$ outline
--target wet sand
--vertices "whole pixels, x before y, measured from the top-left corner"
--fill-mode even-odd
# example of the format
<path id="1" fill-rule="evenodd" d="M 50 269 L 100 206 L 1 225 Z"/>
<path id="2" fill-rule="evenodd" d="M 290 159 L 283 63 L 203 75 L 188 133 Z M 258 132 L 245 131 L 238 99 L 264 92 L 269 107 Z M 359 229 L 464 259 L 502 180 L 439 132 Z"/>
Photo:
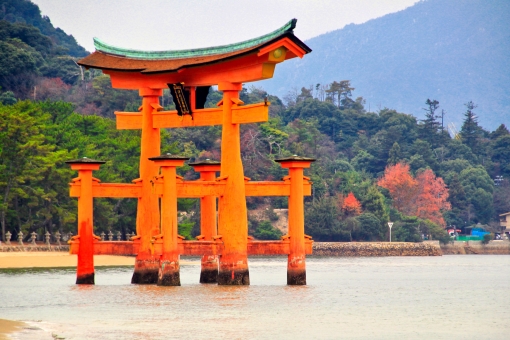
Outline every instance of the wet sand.
<path id="1" fill-rule="evenodd" d="M 76 267 L 77 263 L 77 255 L 73 255 L 66 252 L 0 252 L 0 269 L 9 268 L 45 268 L 68 267 Z M 108 255 L 94 255 L 94 266 L 134 266 L 135 257 Z"/>
<path id="2" fill-rule="evenodd" d="M 19 331 L 21 330 L 24 325 L 25 324 L 21 322 L 8 320 L 0 319 L 0 340 L 4 340 L 8 339 L 7 335 L 14 332 Z"/>

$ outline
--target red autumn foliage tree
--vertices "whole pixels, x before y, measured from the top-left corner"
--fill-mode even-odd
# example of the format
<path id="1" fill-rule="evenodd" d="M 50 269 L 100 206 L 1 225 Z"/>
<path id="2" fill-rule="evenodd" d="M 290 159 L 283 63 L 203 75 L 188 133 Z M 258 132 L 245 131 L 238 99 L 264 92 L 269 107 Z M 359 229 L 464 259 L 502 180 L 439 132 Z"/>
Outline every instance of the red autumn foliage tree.
<path id="1" fill-rule="evenodd" d="M 342 209 L 349 215 L 357 215 L 361 214 L 361 204 L 356 198 L 352 192 L 348 192 L 350 193 L 344 199 L 342 205 Z"/>
<path id="2" fill-rule="evenodd" d="M 65 83 L 59 78 L 42 78 L 38 83 L 34 90 L 33 97 L 34 100 L 54 100 L 52 101 L 60 100 L 64 100 L 69 92 L 71 88 L 71 86 Z"/>
<path id="3" fill-rule="evenodd" d="M 409 165 L 404 163 L 398 163 L 394 165 L 386 167 L 384 175 L 377 183 L 380 186 L 388 189 L 393 200 L 393 204 L 396 209 L 406 215 L 412 215 L 413 210 L 412 203 L 416 196 L 418 188 L 417 182 L 410 173 Z"/>
<path id="4" fill-rule="evenodd" d="M 416 178 L 418 185 L 418 194 L 415 206 L 416 206 L 416 216 L 421 218 L 428 219 L 437 224 L 444 226 L 445 224 L 441 211 L 450 210 L 451 206 L 447 200 L 449 195 L 448 190 L 442 178 L 436 177 L 432 170 L 428 169 L 421 172 L 416 176 Z"/>
<path id="5" fill-rule="evenodd" d="M 451 209 L 451 205 L 447 202 L 448 196 L 448 191 L 442 178 L 436 177 L 432 170 L 428 169 L 421 172 L 414 179 L 410 173 L 408 164 L 398 163 L 397 164 L 386 168 L 384 176 L 378 181 L 378 185 L 388 189 L 393 200 L 393 204 L 396 209 L 406 215 L 411 216 L 417 216 L 424 219 L 428 219 L 435 223 L 444 226 L 445 222 L 442 215 L 442 211 Z"/>

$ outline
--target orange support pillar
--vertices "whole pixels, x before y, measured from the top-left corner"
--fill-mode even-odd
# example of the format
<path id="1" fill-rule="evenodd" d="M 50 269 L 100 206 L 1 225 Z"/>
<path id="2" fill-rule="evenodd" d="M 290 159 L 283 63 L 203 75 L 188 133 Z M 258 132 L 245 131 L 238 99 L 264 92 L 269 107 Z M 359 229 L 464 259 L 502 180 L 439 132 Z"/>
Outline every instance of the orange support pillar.
<path id="1" fill-rule="evenodd" d="M 134 284 L 157 284 L 159 267 L 159 259 L 154 256 L 150 250 L 152 237 L 160 233 L 159 227 L 160 223 L 159 201 L 157 196 L 153 194 L 153 179 L 158 175 L 159 167 L 148 159 L 151 157 L 156 157 L 160 155 L 160 133 L 159 129 L 153 127 L 153 114 L 159 106 L 159 96 L 163 95 L 161 89 L 156 90 L 147 88 L 142 88 L 139 92 L 142 98 L 142 121 L 141 144 L 140 169 L 140 175 L 139 179 L 142 183 L 142 195 L 138 200 L 136 224 L 136 230 L 137 234 L 140 238 L 140 247 L 136 258 L 134 271 L 131 282 Z"/>
<path id="2" fill-rule="evenodd" d="M 217 236 L 216 196 L 204 196 L 200 198 L 201 218 L 201 234 L 198 238 L 199 240 L 212 241 L 214 236 Z M 203 255 L 201 261 L 201 266 L 200 283 L 217 283 L 218 269 L 218 255 Z M 188 164 L 192 166 L 195 171 L 200 173 L 200 180 L 205 181 L 214 181 L 216 177 L 216 172 L 221 171 L 220 162 L 214 161 L 208 159 L 202 162 L 192 163 Z"/>
<path id="3" fill-rule="evenodd" d="M 89 159 L 85 157 L 80 159 L 65 162 L 70 165 L 72 170 L 78 170 L 78 178 L 74 181 L 80 181 L 80 194 L 78 198 L 78 236 L 79 244 L 77 270 L 77 277 L 76 284 L 95 284 L 94 260 L 93 258 L 94 252 L 93 221 L 93 206 L 92 183 L 93 179 L 92 174 L 92 170 L 99 170 L 101 164 L 106 162 Z"/>
<path id="4" fill-rule="evenodd" d="M 219 82 L 218 89 L 223 92 L 222 134 L 221 149 L 221 170 L 220 179 L 225 181 L 224 195 L 219 198 L 219 221 L 218 232 L 223 242 L 224 246 L 219 265 L 218 280 L 218 285 L 249 285 L 249 273 L 247 255 L 248 229 L 244 174 L 241 157 L 240 142 L 240 125 L 232 123 L 232 106 L 241 103 L 239 99 L 239 91 L 243 88 L 241 83 Z"/>
<path id="5" fill-rule="evenodd" d="M 287 285 L 306 285 L 306 267 L 304 219 L 303 169 L 310 167 L 311 162 L 315 161 L 314 159 L 295 156 L 276 160 L 284 168 L 289 168 L 290 190 L 290 195 L 288 201 L 288 233 L 290 240 L 290 252 L 288 256 L 287 277 Z"/>
<path id="6" fill-rule="evenodd" d="M 161 257 L 159 263 L 159 267 L 157 285 L 162 286 L 180 286 L 180 273 L 179 260 L 180 256 L 178 246 L 178 232 L 177 209 L 176 167 L 182 166 L 189 157 L 184 157 L 168 154 L 160 156 L 148 158 L 159 166 L 161 166 L 161 174 L 163 181 L 162 209 L 161 232 L 163 240 L 163 248 Z"/>

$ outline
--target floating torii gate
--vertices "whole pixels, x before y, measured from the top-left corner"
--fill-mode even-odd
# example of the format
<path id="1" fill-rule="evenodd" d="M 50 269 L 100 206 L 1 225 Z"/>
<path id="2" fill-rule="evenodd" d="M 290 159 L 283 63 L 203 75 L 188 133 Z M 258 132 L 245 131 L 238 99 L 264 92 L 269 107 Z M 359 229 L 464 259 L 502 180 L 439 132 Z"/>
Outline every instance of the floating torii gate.
<path id="1" fill-rule="evenodd" d="M 93 254 L 137 254 L 132 283 L 141 284 L 180 285 L 179 272 L 179 255 L 202 255 L 201 282 L 216 282 L 223 285 L 249 285 L 248 254 L 288 254 L 287 284 L 306 284 L 305 254 L 311 254 L 312 240 L 304 234 L 304 219 L 303 198 L 311 193 L 311 183 L 303 174 L 303 169 L 309 167 L 313 159 L 295 156 L 278 160 L 282 166 L 289 169 L 289 175 L 279 182 L 253 182 L 244 176 L 240 146 L 240 124 L 267 121 L 269 102 L 246 105 L 238 98 L 243 83 L 271 78 L 276 65 L 288 59 L 302 57 L 312 50 L 292 34 L 296 23 L 295 18 L 281 28 L 264 36 L 236 44 L 192 50 L 152 52 L 116 48 L 94 38 L 96 51 L 78 62 L 82 67 L 99 69 L 110 76 L 113 88 L 138 90 L 143 102 L 138 112 L 116 112 L 117 129 L 141 129 L 140 177 L 131 184 L 103 184 L 91 175 L 103 162 L 85 158 L 67 162 L 80 174 L 71 184 L 71 196 L 78 197 L 78 236 L 71 241 L 71 252 L 78 253 L 77 283 L 94 284 Z M 186 181 L 176 176 L 176 167 L 183 165 L 185 158 L 173 155 L 160 155 L 160 128 L 192 127 L 222 124 L 221 164 L 194 163 L 195 170 L 202 174 L 199 181 Z M 135 238 L 126 242 L 99 242 L 93 237 L 92 197 L 129 197 L 138 199 Z M 279 241 L 252 241 L 248 236 L 246 196 L 289 196 L 289 233 Z M 198 241 L 183 241 L 177 234 L 177 197 L 201 197 L 201 234 Z M 217 108 L 208 109 L 202 108 L 210 85 L 217 85 L 224 95 Z M 170 87 L 177 107 L 177 111 L 164 111 L 158 101 L 164 89 Z M 215 197 L 219 198 L 217 231 Z M 214 177 L 220 169 L 220 178 Z M 162 203 L 160 214 L 159 197 Z"/>

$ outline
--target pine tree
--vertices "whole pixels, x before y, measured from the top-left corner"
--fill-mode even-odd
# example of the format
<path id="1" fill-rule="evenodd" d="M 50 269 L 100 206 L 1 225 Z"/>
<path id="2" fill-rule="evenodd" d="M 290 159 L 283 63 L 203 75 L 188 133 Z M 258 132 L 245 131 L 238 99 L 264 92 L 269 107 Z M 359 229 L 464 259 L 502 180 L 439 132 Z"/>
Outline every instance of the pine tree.
<path id="1" fill-rule="evenodd" d="M 437 135 L 440 127 L 440 123 L 436 120 L 438 117 L 435 113 L 439 107 L 439 103 L 437 100 L 433 100 L 427 99 L 426 104 L 428 107 L 424 109 L 425 111 L 425 119 L 419 121 L 423 124 L 420 125 L 421 129 L 421 139 L 425 140 L 434 146 L 438 144 L 438 140 Z"/>
<path id="2" fill-rule="evenodd" d="M 473 111 L 477 106 L 471 101 L 470 101 L 464 105 L 468 108 L 465 114 L 464 113 L 465 118 L 461 130 L 460 135 L 463 143 L 470 147 L 472 150 L 476 150 L 478 144 L 478 140 L 480 136 L 481 129 L 478 124 L 476 115 Z"/>
<path id="3" fill-rule="evenodd" d="M 402 160 L 401 150 L 399 144 L 396 142 L 394 142 L 392 147 L 389 152 L 389 157 L 387 161 L 387 165 L 394 165 L 398 163 L 398 162 Z"/>

